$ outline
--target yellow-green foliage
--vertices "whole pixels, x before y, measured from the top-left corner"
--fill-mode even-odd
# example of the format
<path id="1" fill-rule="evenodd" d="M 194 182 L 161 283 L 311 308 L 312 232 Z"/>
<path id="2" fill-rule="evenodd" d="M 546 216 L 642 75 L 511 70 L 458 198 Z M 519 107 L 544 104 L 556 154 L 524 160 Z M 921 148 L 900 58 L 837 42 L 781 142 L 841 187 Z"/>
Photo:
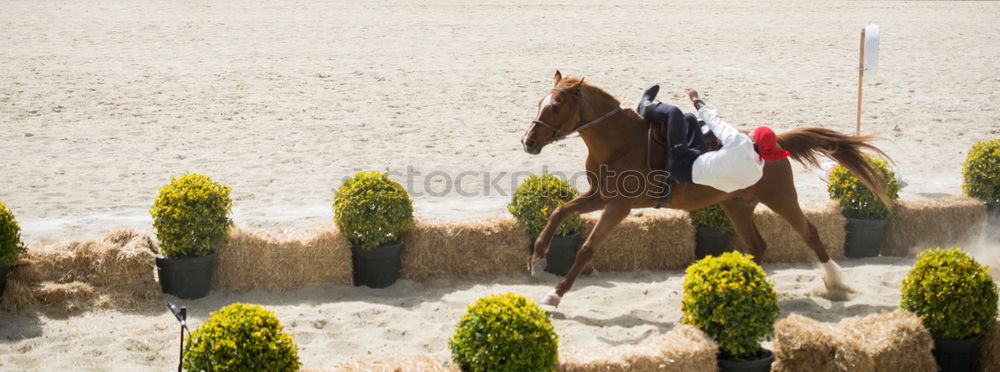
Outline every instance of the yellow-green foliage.
<path id="1" fill-rule="evenodd" d="M 376 172 L 360 172 L 345 181 L 335 194 L 333 207 L 334 213 L 334 220 L 340 230 L 355 245 L 363 249 L 370 250 L 384 244 L 398 241 L 402 233 L 413 227 L 414 223 L 412 201 L 404 188 L 396 182 L 389 179 L 387 174 Z"/>
<path id="2" fill-rule="evenodd" d="M 862 219 L 890 219 L 892 215 L 892 210 L 881 202 L 879 198 L 846 168 L 839 164 L 831 172 L 828 183 L 828 190 L 830 197 L 838 201 L 843 214 L 848 217 Z M 888 167 L 885 161 L 869 155 L 865 155 L 866 160 L 874 166 L 881 174 L 882 179 L 886 180 L 885 190 L 890 200 L 894 201 L 898 199 L 899 183 L 894 174 Z"/>
<path id="3" fill-rule="evenodd" d="M 962 187 L 967 196 L 973 197 L 985 201 L 989 208 L 995 210 L 1000 209 L 1000 138 L 977 142 L 970 150 L 963 167 L 963 183 Z"/>
<path id="4" fill-rule="evenodd" d="M 719 204 L 714 204 L 707 207 L 689 211 L 690 216 L 693 224 L 697 226 L 709 227 L 721 232 L 727 232 L 732 230 L 731 222 Z"/>
<path id="5" fill-rule="evenodd" d="M 190 173 L 177 178 L 172 178 L 171 183 L 161 189 L 150 211 L 162 253 L 168 257 L 182 257 L 205 256 L 213 253 L 226 242 L 232 222 L 229 216 L 232 206 L 230 195 L 231 188 L 214 181 L 208 177 L 197 173 Z"/>
<path id="6" fill-rule="evenodd" d="M 988 269 L 956 247 L 945 249 L 937 248 L 921 252 L 916 263 L 902 283 L 900 307 L 916 314 L 922 319 L 924 325 L 935 338 L 946 339 L 961 339 L 975 335 L 982 335 L 987 333 L 993 328 L 997 314 L 998 298 L 997 286 L 989 274 Z"/>
<path id="7" fill-rule="evenodd" d="M 543 175 L 531 175 L 517 187 L 508 206 L 508 210 L 520 221 L 527 225 L 530 236 L 537 237 L 544 228 L 552 212 L 559 206 L 575 198 L 579 191 L 571 186 L 568 182 L 550 174 Z M 565 220 L 556 230 L 556 236 L 563 236 L 573 233 L 580 225 L 580 217 L 576 215 Z"/>
<path id="8" fill-rule="evenodd" d="M 212 313 L 208 320 L 192 332 L 184 349 L 184 369 L 190 371 L 297 371 L 301 365 L 298 358 L 296 346 L 291 336 L 283 331 L 283 327 L 273 313 L 257 305 L 234 303 Z"/>
<path id="9" fill-rule="evenodd" d="M 448 340 L 453 360 L 465 371 L 517 371 L 554 371 L 558 356 L 558 338 L 550 322 L 549 315 L 532 301 L 522 296 L 511 293 L 481 298 L 471 305 L 458 323 L 454 335 Z"/>
<path id="10" fill-rule="evenodd" d="M 22 243 L 20 237 L 20 227 L 14 217 L 13 213 L 0 201 L 0 265 L 11 265 L 15 263 L 17 259 L 17 255 L 26 252 L 26 248 Z"/>
<path id="11" fill-rule="evenodd" d="M 728 252 L 716 257 L 708 256 L 689 266 L 686 271 L 682 304 L 683 324 L 694 325 L 711 336 L 718 342 L 722 356 L 728 359 L 752 359 L 761 349 L 760 343 L 766 335 L 773 333 L 774 324 L 780 312 L 772 282 L 768 280 L 762 268 L 753 262 L 752 256 L 736 252 Z"/>

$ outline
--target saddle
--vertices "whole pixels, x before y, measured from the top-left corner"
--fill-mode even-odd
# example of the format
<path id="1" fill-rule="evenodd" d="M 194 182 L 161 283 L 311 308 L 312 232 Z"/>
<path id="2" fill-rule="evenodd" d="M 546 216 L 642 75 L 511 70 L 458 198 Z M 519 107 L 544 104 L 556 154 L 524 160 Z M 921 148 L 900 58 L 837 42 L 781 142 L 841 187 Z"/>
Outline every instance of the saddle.
<path id="1" fill-rule="evenodd" d="M 647 167 L 652 171 L 664 171 L 671 175 L 660 185 L 663 192 L 656 196 L 654 200 L 654 209 L 670 204 L 673 187 L 677 184 L 678 180 L 670 174 L 669 163 L 669 158 L 666 134 L 666 123 L 649 121 L 650 125 L 648 132 L 647 161 Z M 711 132 L 707 131 L 703 136 L 693 130 L 701 130 L 705 123 L 698 121 L 699 128 L 689 128 L 686 141 L 689 148 L 699 148 L 703 151 L 709 151 L 718 149 L 718 141 Z"/>

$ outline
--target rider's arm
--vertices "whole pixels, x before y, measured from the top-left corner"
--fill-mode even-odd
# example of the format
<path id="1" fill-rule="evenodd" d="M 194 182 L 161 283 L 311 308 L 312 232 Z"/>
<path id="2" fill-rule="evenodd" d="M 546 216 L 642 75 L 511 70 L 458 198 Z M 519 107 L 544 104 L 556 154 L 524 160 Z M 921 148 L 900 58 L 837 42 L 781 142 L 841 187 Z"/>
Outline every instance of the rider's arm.
<path id="1" fill-rule="evenodd" d="M 707 124 L 710 129 L 721 142 L 724 146 L 736 140 L 741 134 L 733 127 L 724 121 L 718 112 L 717 108 L 713 105 L 705 105 L 698 110 L 698 117 Z"/>

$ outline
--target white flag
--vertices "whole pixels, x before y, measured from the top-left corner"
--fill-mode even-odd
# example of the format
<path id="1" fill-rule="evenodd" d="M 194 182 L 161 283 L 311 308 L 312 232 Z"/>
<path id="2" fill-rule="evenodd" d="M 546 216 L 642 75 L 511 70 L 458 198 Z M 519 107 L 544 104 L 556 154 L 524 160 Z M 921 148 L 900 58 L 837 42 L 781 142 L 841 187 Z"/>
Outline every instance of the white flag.
<path id="1" fill-rule="evenodd" d="M 864 69 L 870 73 L 873 74 L 877 72 L 878 65 L 879 43 L 879 28 L 878 24 L 868 24 L 865 29 L 864 56 Z"/>

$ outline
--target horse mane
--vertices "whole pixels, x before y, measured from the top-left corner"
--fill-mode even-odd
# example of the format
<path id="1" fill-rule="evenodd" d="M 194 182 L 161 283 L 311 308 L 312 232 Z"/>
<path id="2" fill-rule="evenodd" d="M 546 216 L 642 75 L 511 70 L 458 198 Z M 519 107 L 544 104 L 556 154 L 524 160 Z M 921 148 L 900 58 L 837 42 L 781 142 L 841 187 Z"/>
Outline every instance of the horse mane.
<path id="1" fill-rule="evenodd" d="M 577 94 L 584 98 L 584 102 L 587 102 L 590 97 L 599 97 L 599 99 L 610 102 L 616 107 L 620 107 L 621 103 L 618 99 L 606 91 L 599 87 L 586 83 L 584 78 L 563 77 L 555 87 L 566 89 L 573 94 Z M 586 117 L 593 117 L 594 113 L 591 104 L 584 104 L 582 108 Z"/>

